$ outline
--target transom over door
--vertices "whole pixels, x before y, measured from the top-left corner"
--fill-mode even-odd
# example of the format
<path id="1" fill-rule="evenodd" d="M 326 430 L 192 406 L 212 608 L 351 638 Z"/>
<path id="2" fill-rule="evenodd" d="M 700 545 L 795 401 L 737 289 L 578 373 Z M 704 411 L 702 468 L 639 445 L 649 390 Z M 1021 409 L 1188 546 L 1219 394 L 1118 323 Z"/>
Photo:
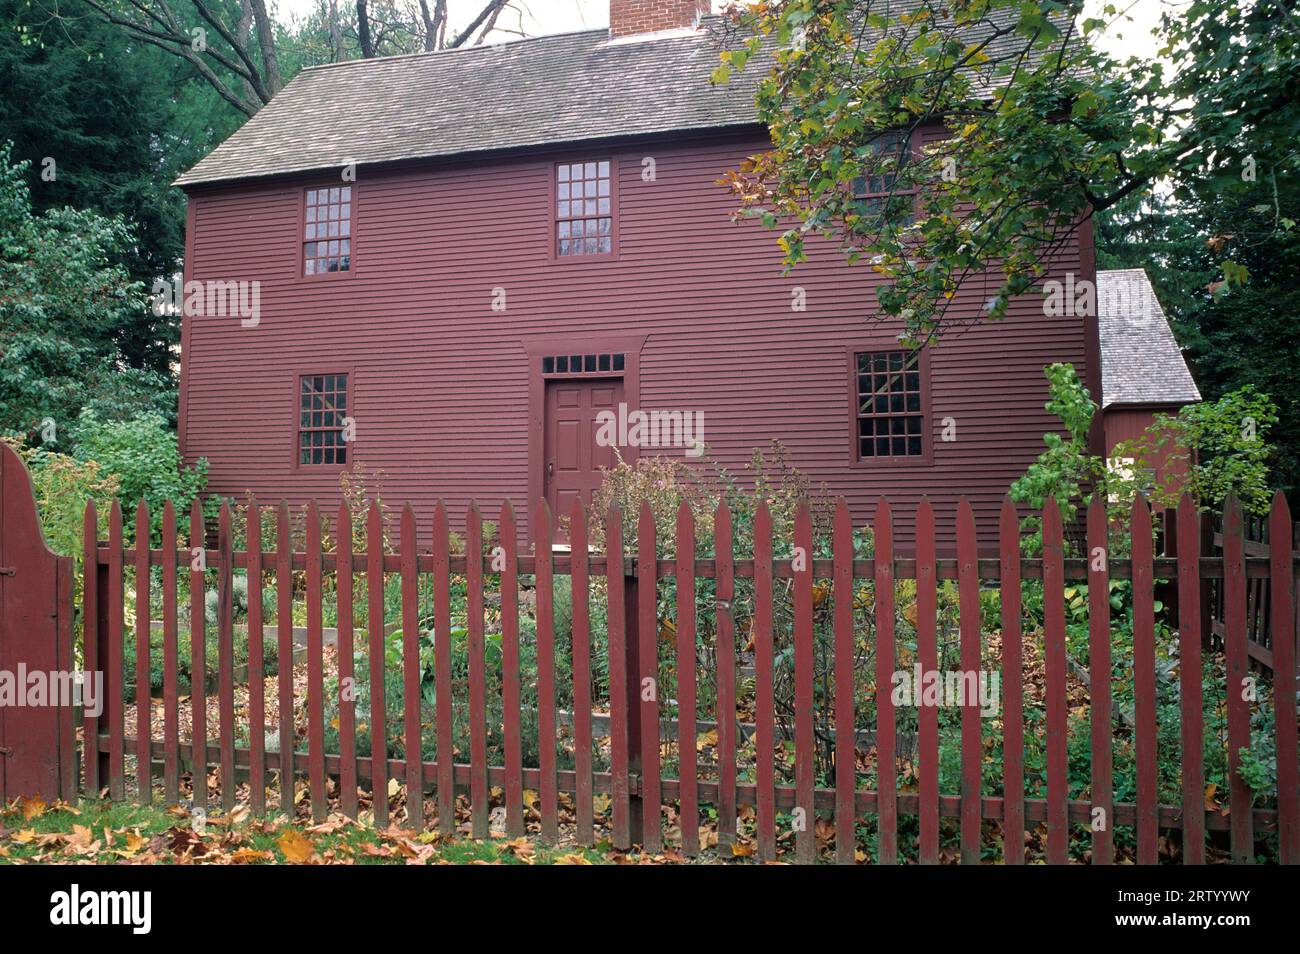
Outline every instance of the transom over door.
<path id="1" fill-rule="evenodd" d="M 575 499 L 580 499 L 584 508 L 590 505 L 592 494 L 601 484 L 600 468 L 611 468 L 615 462 L 615 449 L 611 446 L 599 446 L 596 439 L 598 428 L 596 415 L 605 409 L 617 415 L 623 396 L 622 378 L 600 379 L 548 380 L 546 384 L 543 463 L 545 496 L 552 509 L 558 540 L 564 536 L 557 531 L 563 518 L 569 517 Z"/>

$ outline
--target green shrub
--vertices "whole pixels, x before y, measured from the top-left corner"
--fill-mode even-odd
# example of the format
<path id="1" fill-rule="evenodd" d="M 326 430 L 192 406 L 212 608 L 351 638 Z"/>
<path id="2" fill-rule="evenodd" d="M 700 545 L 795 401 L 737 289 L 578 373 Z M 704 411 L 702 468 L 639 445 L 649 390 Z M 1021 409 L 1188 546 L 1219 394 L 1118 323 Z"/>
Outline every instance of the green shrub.
<path id="1" fill-rule="evenodd" d="M 194 467 L 186 467 L 181 461 L 175 433 L 169 430 L 165 419 L 157 413 L 147 413 L 129 420 L 115 421 L 101 420 L 93 410 L 85 410 L 79 418 L 77 430 L 78 445 L 76 455 L 80 460 L 97 462 L 101 468 L 117 477 L 124 506 L 132 506 L 143 498 L 151 510 L 151 531 L 156 537 L 161 527 L 163 504 L 170 499 L 181 514 L 205 487 L 208 467 L 206 459 L 200 458 Z"/>

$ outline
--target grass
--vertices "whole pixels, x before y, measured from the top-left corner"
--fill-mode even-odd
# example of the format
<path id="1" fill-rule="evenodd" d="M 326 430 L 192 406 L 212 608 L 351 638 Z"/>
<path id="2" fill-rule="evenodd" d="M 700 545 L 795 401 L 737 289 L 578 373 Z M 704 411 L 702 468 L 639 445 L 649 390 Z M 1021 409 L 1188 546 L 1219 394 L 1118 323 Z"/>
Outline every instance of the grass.
<path id="1" fill-rule="evenodd" d="M 228 817 L 211 817 L 200 827 L 183 807 L 170 809 L 87 798 L 73 805 L 21 799 L 0 810 L 0 865 L 43 863 L 168 864 L 276 864 L 293 863 L 346 864 L 612 864 L 616 859 L 607 849 L 545 846 L 529 838 L 443 841 L 435 833 L 380 830 L 334 816 L 320 825 L 278 818 L 256 819 L 240 808 Z"/>

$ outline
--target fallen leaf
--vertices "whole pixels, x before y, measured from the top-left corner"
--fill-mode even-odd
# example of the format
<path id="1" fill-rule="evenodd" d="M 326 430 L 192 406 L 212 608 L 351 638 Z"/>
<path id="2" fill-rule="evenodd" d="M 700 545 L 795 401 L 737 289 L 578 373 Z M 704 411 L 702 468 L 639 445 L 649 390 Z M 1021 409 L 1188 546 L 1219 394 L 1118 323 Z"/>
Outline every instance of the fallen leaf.
<path id="1" fill-rule="evenodd" d="M 303 834 L 293 829 L 287 829 L 277 841 L 277 846 L 285 856 L 286 860 L 292 863 L 307 863 L 315 853 L 315 847 L 312 841 Z"/>
<path id="2" fill-rule="evenodd" d="M 234 852 L 229 857 L 230 863 L 235 864 L 248 864 L 264 860 L 269 861 L 274 859 L 273 853 L 267 851 L 261 851 L 248 848 L 241 848 Z"/>

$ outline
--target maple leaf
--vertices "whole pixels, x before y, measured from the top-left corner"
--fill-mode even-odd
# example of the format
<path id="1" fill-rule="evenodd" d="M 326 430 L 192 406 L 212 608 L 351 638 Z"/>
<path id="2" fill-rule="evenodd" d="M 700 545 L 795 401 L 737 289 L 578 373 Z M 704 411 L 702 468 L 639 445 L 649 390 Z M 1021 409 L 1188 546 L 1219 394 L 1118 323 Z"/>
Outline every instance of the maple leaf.
<path id="1" fill-rule="evenodd" d="M 294 829 L 287 829 L 275 843 L 289 863 L 305 863 L 311 860 L 315 853 L 315 846 L 311 839 Z"/>
<path id="2" fill-rule="evenodd" d="M 48 807 L 44 801 L 38 796 L 29 798 L 24 796 L 18 800 L 18 804 L 25 821 L 29 821 L 44 814 Z"/>

